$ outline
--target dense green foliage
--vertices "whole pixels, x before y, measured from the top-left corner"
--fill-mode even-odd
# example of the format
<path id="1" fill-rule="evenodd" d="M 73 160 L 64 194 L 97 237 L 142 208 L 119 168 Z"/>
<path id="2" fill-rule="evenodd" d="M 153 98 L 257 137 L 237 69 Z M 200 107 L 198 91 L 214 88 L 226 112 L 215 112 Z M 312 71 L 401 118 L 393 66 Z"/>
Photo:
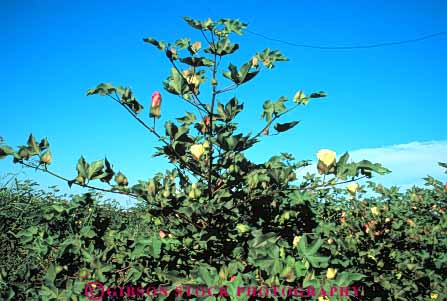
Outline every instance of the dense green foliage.
<path id="1" fill-rule="evenodd" d="M 241 34 L 247 25 L 237 20 L 201 21 L 185 18 L 188 24 L 203 35 L 203 43 L 185 38 L 169 43 L 150 38 L 143 39 L 163 52 L 173 67 L 163 85 L 165 90 L 190 104 L 194 111 L 164 124 L 164 135 L 157 130 L 157 123 L 163 110 L 161 93 L 153 93 L 149 114 L 153 127 L 141 114 L 145 109 L 129 88 L 103 83 L 88 91 L 87 95 L 109 96 L 161 142 L 155 155 L 166 157 L 175 168 L 131 185 L 122 171 L 117 172 L 107 159 L 89 162 L 82 156 L 76 166 L 76 175 L 73 179 L 57 175 L 49 169 L 53 161 L 48 139 L 37 140 L 31 134 L 26 144 L 15 149 L 0 142 L 0 158 L 13 157 L 13 162 L 49 173 L 73 185 L 131 196 L 140 201 L 135 209 L 121 210 L 97 203 L 97 195 L 87 194 L 63 201 L 47 195 L 38 196 L 26 185 L 2 190 L 2 234 L 8 243 L 2 246 L 2 295 L 10 299 L 80 300 L 86 281 L 101 281 L 107 286 L 127 284 L 165 286 L 174 294 L 174 287 L 182 285 L 227 286 L 232 299 L 247 299 L 235 295 L 237 286 L 311 286 L 329 291 L 332 286 L 363 286 L 364 300 L 425 300 L 431 296 L 441 299 L 446 293 L 446 216 L 444 212 L 446 192 L 442 183 L 428 178 L 428 188 L 415 188 L 404 193 L 368 182 L 368 186 L 359 187 L 355 181 L 390 172 L 379 164 L 366 161 L 352 162 L 347 153 L 338 158 L 333 151 L 323 149 L 318 152 L 317 174 L 297 175 L 311 163 L 297 160 L 290 154 L 282 153 L 263 163 L 254 163 L 244 153 L 265 136 L 287 132 L 299 124 L 297 119 L 278 124 L 278 119 L 295 109 L 305 107 L 309 102 L 327 96 L 323 91 L 306 94 L 299 90 L 291 99 L 282 95 L 276 101 L 265 100 L 261 113 L 266 125 L 257 132 L 243 133 L 238 131 L 237 117 L 243 110 L 243 105 L 235 96 L 225 100 L 225 93 L 253 80 L 262 72 L 288 59 L 277 50 L 266 49 L 257 53 L 239 67 L 231 63 L 219 76 L 221 62 L 240 48 L 228 38 L 233 34 Z M 230 85 L 219 87 L 226 80 Z"/>
<path id="2" fill-rule="evenodd" d="M 2 245 L 0 249 L 1 297 L 11 300 L 36 300 L 43 296 L 77 300 L 83 292 L 83 285 L 90 279 L 110 284 L 143 283 L 187 283 L 234 286 L 265 282 L 276 282 L 283 285 L 312 284 L 342 282 L 352 279 L 364 288 L 364 300 L 428 300 L 432 293 L 437 293 L 440 301 L 447 293 L 446 269 L 447 263 L 447 239 L 446 190 L 440 181 L 428 179 L 426 188 L 413 188 L 403 193 L 394 188 L 389 189 L 370 183 L 363 188 L 376 192 L 373 197 L 360 192 L 356 198 L 350 197 L 343 188 L 328 194 L 301 192 L 296 196 L 294 210 L 281 210 L 282 214 L 275 215 L 269 231 L 276 231 L 280 236 L 259 237 L 259 230 L 239 231 L 231 223 L 224 232 L 211 235 L 204 231 L 197 237 L 182 234 L 173 226 L 176 222 L 160 224 L 161 219 L 140 208 L 121 210 L 98 202 L 89 195 L 74 197 L 70 202 L 57 198 L 54 194 L 38 191 L 29 185 L 22 184 L 0 191 Z M 317 254 L 308 255 L 306 245 L 300 244 L 293 246 L 293 236 L 298 233 L 317 244 Z M 237 237 L 237 246 L 221 246 L 218 241 L 222 236 Z M 338 269 L 336 280 L 326 279 L 326 267 Z M 161 239 L 160 228 L 170 234 Z M 282 207 L 280 198 L 271 208 Z M 223 258 L 219 264 L 214 261 L 212 256 Z M 216 250 L 222 251 L 221 257 L 215 254 Z M 232 275 L 238 275 L 234 281 L 230 282 Z M 226 261 L 235 255 L 235 259 Z"/>

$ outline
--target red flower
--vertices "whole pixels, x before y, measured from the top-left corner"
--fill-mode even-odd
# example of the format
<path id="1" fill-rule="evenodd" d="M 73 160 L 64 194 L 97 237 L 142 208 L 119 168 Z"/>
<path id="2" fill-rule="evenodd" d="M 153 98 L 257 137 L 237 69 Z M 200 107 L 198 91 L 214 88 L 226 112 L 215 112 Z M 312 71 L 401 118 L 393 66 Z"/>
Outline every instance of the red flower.
<path id="1" fill-rule="evenodd" d="M 203 120 L 204 124 L 207 126 L 209 126 L 210 122 L 210 117 L 209 116 L 205 116 Z"/>
<path id="2" fill-rule="evenodd" d="M 155 117 L 159 118 L 161 115 L 160 111 L 162 99 L 160 92 L 156 91 L 152 94 L 152 99 L 150 111 L 150 117 Z"/>

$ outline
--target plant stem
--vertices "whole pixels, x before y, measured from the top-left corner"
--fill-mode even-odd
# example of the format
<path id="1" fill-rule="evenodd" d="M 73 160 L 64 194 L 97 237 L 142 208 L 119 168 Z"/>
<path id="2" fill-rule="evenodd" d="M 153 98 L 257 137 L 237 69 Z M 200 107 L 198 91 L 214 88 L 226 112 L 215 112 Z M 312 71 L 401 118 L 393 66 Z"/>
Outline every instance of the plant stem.
<path id="1" fill-rule="evenodd" d="M 212 139 L 213 133 L 213 118 L 214 108 L 217 92 L 216 85 L 212 84 L 212 97 L 210 110 L 209 115 L 209 119 L 208 140 L 210 148 L 209 155 L 209 159 L 208 182 L 208 196 L 211 200 L 213 196 L 212 181 L 213 159 L 213 143 Z M 217 64 L 217 56 L 214 50 L 213 66 L 212 77 L 212 82 L 216 82 Z M 215 50 L 215 43 L 214 36 L 213 32 L 211 32 L 212 46 Z"/>

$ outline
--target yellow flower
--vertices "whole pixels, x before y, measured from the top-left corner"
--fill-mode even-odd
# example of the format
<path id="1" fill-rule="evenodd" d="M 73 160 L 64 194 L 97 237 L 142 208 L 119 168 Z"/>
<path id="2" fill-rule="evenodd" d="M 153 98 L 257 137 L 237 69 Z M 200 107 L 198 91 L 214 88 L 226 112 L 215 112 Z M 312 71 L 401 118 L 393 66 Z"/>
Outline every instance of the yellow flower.
<path id="1" fill-rule="evenodd" d="M 354 195 L 358 189 L 359 188 L 359 184 L 357 183 L 349 183 L 351 184 L 347 185 L 347 189 L 350 194 Z"/>
<path id="2" fill-rule="evenodd" d="M 433 299 L 437 299 L 439 295 L 437 293 L 433 292 L 430 294 L 430 298 Z"/>
<path id="3" fill-rule="evenodd" d="M 198 41 L 194 42 L 191 46 L 191 48 L 195 53 L 197 52 L 201 49 L 202 45 L 200 41 Z"/>
<path id="4" fill-rule="evenodd" d="M 379 209 L 375 206 L 371 208 L 371 213 L 374 215 L 378 216 L 380 214 Z"/>
<path id="5" fill-rule="evenodd" d="M 202 156 L 205 151 L 205 149 L 203 145 L 201 144 L 195 144 L 190 147 L 190 149 L 191 153 L 194 159 L 199 160 L 201 156 Z"/>
<path id="6" fill-rule="evenodd" d="M 293 240 L 293 247 L 297 247 L 297 246 L 299 243 L 301 239 L 301 236 L 295 236 Z"/>
<path id="7" fill-rule="evenodd" d="M 332 268 L 328 268 L 326 275 L 327 279 L 331 279 L 335 278 L 335 277 L 337 273 L 337 269 Z"/>
<path id="8" fill-rule="evenodd" d="M 318 301 L 326 301 L 331 300 L 326 296 L 320 296 L 319 298 L 318 296 Z"/>
<path id="9" fill-rule="evenodd" d="M 336 154 L 334 151 L 326 149 L 322 149 L 317 152 L 318 163 L 317 167 L 320 172 L 325 173 L 335 164 L 336 160 Z"/>

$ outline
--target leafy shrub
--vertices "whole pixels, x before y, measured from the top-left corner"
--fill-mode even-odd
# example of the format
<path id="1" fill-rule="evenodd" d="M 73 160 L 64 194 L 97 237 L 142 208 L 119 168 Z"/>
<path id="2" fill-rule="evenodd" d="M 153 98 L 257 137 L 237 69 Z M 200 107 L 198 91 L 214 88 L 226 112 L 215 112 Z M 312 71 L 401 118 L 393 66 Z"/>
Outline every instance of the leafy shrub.
<path id="1" fill-rule="evenodd" d="M 297 160 L 290 154 L 282 153 L 261 164 L 250 161 L 244 153 L 264 136 L 282 134 L 299 124 L 295 119 L 280 124 L 277 120 L 297 108 L 306 106 L 308 102 L 327 96 L 323 91 L 306 94 L 299 90 L 290 100 L 285 96 L 263 102 L 262 115 L 266 126 L 253 133 L 240 133 L 235 119 L 243 110 L 243 105 L 235 96 L 223 103 L 219 101 L 226 93 L 252 81 L 262 72 L 288 59 L 277 50 L 266 49 L 257 53 L 239 67 L 230 63 L 227 70 L 218 75 L 222 60 L 238 50 L 239 46 L 228 39 L 233 34 L 241 34 L 247 25 L 237 20 L 201 21 L 185 18 L 189 25 L 203 34 L 204 42 L 193 42 L 186 38 L 169 43 L 150 38 L 143 39 L 163 52 L 172 65 L 170 74 L 163 84 L 165 90 L 190 104 L 194 111 L 164 124 L 165 134 L 157 132 L 156 123 L 162 112 L 162 95 L 158 91 L 153 94 L 149 115 L 153 120 L 153 127 L 141 114 L 144 108 L 129 88 L 103 83 L 88 91 L 87 95 L 109 96 L 161 142 L 155 156 L 164 156 L 174 165 L 172 169 L 131 185 L 123 172 L 117 172 L 107 159 L 88 162 L 83 156 L 77 161 L 77 177 L 70 179 L 56 174 L 48 168 L 53 162 L 48 139 L 39 141 L 31 134 L 26 144 L 16 149 L 4 144 L 0 145 L 0 157 L 13 157 L 13 162 L 49 173 L 73 185 L 136 197 L 140 202 L 138 207 L 123 211 L 99 204 L 91 193 L 75 197 L 68 203 L 36 198 L 29 216 L 25 217 L 15 205 L 10 205 L 4 215 L 15 220 L 4 232 L 14 244 L 4 251 L 26 259 L 12 274 L 2 273 L 2 281 L 9 287 L 4 298 L 52 299 L 81 300 L 85 283 L 90 280 L 103 282 L 107 286 L 133 284 L 167 285 L 172 298 L 176 285 L 226 286 L 234 299 L 246 299 L 234 296 L 237 286 L 311 286 L 329 292 L 331 287 L 355 285 L 364 287 L 365 300 L 426 300 L 429 296 L 441 298 L 446 292 L 445 262 L 446 246 L 445 188 L 434 179 L 427 179 L 430 188 L 415 188 L 401 194 L 394 188 L 386 189 L 371 182 L 367 188 L 355 184 L 357 180 L 390 172 L 379 164 L 367 161 L 351 162 L 347 153 L 338 158 L 334 152 L 324 149 L 318 152 L 317 174 L 308 174 L 299 180 L 297 174 L 310 162 Z M 208 82 L 211 94 L 207 103 L 201 92 Z M 17 199 L 17 192 L 4 192 L 6 204 L 10 193 Z M 228 81 L 229 85 L 221 87 L 221 81 Z M 19 226 L 24 217 L 29 221 Z"/>

